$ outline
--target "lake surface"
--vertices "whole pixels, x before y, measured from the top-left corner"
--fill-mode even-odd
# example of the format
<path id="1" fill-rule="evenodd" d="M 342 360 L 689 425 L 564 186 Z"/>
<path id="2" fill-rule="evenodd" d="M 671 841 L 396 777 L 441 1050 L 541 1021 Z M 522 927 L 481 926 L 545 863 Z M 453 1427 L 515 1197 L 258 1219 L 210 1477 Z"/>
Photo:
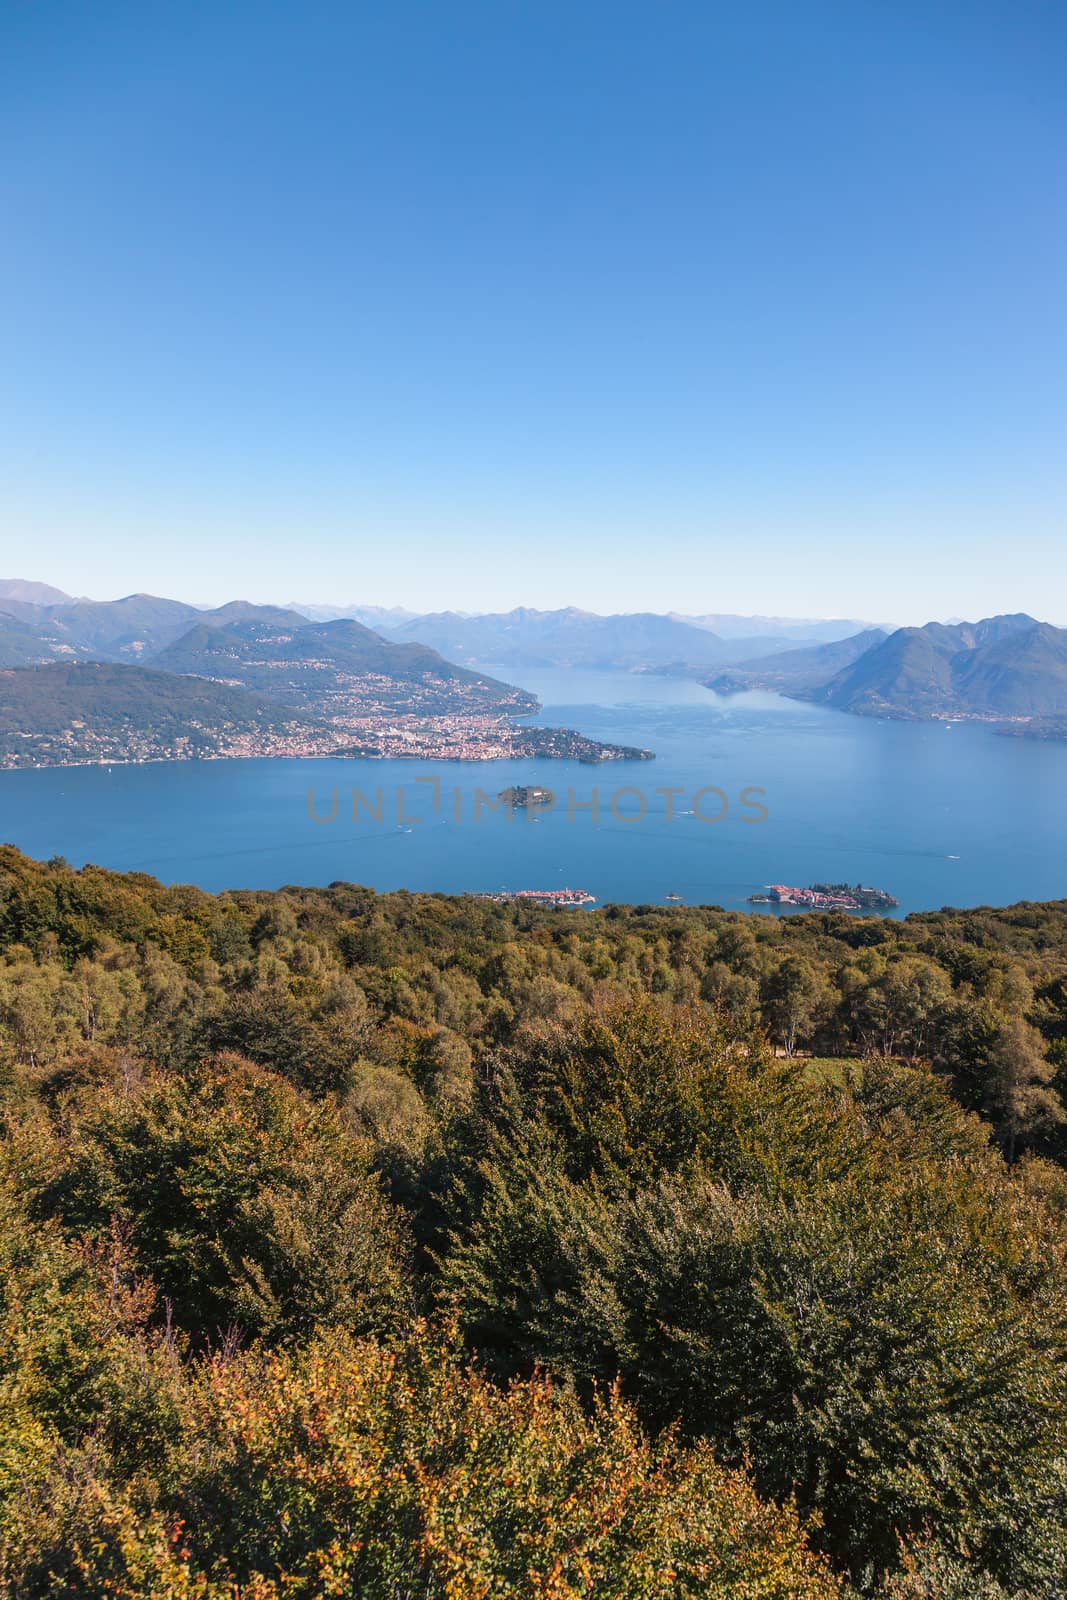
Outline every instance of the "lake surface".
<path id="1" fill-rule="evenodd" d="M 500 669 L 497 674 L 533 690 L 545 704 L 538 721 L 571 726 L 591 736 L 654 749 L 656 761 L 589 765 L 556 761 L 469 762 L 251 760 L 19 771 L 0 774 L 0 837 L 32 855 L 150 872 L 168 882 L 191 882 L 209 890 L 351 880 L 377 888 L 446 891 L 578 887 L 606 902 L 662 902 L 672 892 L 688 902 L 743 908 L 747 896 L 771 882 L 849 881 L 885 887 L 909 910 L 1067 897 L 1067 744 L 1000 738 L 978 724 L 909 724 L 862 719 L 760 693 L 721 699 L 695 684 L 648 676 Z M 556 810 L 545 814 L 491 812 L 484 798 L 515 784 L 548 786 L 557 796 Z M 380 822 L 361 803 L 353 821 L 353 790 L 382 813 Z"/>

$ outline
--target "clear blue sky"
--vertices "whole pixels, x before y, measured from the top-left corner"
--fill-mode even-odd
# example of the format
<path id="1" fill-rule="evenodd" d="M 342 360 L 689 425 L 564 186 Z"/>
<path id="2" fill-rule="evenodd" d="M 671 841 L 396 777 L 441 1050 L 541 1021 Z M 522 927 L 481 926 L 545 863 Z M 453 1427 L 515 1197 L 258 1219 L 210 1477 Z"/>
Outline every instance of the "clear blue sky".
<path id="1" fill-rule="evenodd" d="M 1067 623 L 1067 11 L 1061 1 L 716 4 L 711 0 L 374 0 L 135 0 L 7 0 L 0 15 L 0 571 L 103 597 L 140 589 L 211 603 L 232 597 L 490 608 L 573 603 L 596 609 L 754 610 L 909 621 L 1021 608 Z"/>

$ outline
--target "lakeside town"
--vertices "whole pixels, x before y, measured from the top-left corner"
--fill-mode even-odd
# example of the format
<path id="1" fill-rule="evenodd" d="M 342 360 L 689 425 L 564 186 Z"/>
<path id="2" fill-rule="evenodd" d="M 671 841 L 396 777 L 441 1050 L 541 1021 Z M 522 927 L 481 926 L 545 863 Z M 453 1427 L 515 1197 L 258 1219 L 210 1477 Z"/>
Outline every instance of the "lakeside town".
<path id="1" fill-rule="evenodd" d="M 0 769 L 88 765 L 122 765 L 165 761 L 274 758 L 346 758 L 486 761 L 539 758 L 573 760 L 592 765 L 608 761 L 653 759 L 652 751 L 598 741 L 571 729 L 520 725 L 504 717 L 485 715 L 396 715 L 384 718 L 377 714 L 325 722 L 290 721 L 274 726 L 245 726 L 188 721 L 181 732 L 133 728 L 126 726 L 93 727 L 82 719 L 72 719 L 66 727 L 48 732 L 15 729 L 4 732 L 0 744 Z"/>

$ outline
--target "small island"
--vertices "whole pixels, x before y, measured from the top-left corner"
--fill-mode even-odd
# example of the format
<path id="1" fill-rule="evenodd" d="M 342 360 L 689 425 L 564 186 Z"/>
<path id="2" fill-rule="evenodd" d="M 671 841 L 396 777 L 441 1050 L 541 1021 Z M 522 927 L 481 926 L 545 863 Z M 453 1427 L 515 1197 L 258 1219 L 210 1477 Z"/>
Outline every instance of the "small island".
<path id="1" fill-rule="evenodd" d="M 749 896 L 749 903 L 793 905 L 808 910 L 835 911 L 890 909 L 900 906 L 898 899 L 884 890 L 866 886 L 841 883 L 817 883 L 805 888 L 779 884 L 769 885 L 766 892 Z"/>
<path id="2" fill-rule="evenodd" d="M 534 808 L 540 807 L 549 808 L 555 804 L 555 793 L 548 788 L 537 786 L 511 786 L 499 792 L 497 798 L 511 809 Z"/>

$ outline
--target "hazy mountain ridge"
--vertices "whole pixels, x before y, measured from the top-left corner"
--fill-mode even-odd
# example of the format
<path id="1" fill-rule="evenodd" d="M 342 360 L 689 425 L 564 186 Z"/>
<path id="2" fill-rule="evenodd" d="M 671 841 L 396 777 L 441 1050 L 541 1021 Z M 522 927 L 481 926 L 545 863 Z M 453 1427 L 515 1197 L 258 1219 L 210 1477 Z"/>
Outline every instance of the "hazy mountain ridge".
<path id="1" fill-rule="evenodd" d="M 243 619 L 300 626 L 353 619 L 393 643 L 423 645 L 469 667 L 577 667 L 606 670 L 687 672 L 732 665 L 804 645 L 831 641 L 862 631 L 859 623 L 719 613 L 687 617 L 680 613 L 639 612 L 603 615 L 572 606 L 548 610 L 519 606 L 507 612 L 474 613 L 456 610 L 420 614 L 399 606 L 258 605 L 240 601 L 210 609 L 147 594 L 132 594 L 113 601 L 76 600 L 49 586 L 21 580 L 0 580 L 0 608 L 41 635 L 40 661 L 76 654 L 101 660 L 151 661 L 195 626 L 218 627 Z M 10 643 L 10 660 L 24 660 L 24 643 Z M 3 626 L 0 622 L 0 665 L 4 659 Z"/>
<path id="2" fill-rule="evenodd" d="M 287 609 L 297 612 L 311 621 L 356 620 L 377 631 L 400 626 L 421 614 L 401 606 L 386 607 L 374 605 L 351 604 L 338 606 L 292 602 L 287 603 Z"/>
<path id="3" fill-rule="evenodd" d="M 672 616 L 647 612 L 602 615 L 571 607 L 548 611 L 519 606 L 508 612 L 473 615 L 450 611 L 423 615 L 384 632 L 394 641 L 418 640 L 459 661 L 515 667 L 674 671 L 724 664 L 772 647 L 770 639 L 724 640 L 710 630 Z"/>
<path id="4" fill-rule="evenodd" d="M 692 615 L 675 611 L 651 614 L 717 635 L 724 641 L 752 641 L 753 651 L 836 641 L 875 627 L 871 622 L 855 619 L 797 618 L 759 614 L 711 613 Z M 288 601 L 288 606 L 313 620 L 355 619 L 380 632 L 390 632 L 409 624 L 446 618 L 461 623 L 483 619 L 524 619 L 576 617 L 607 620 L 601 614 L 574 606 L 542 610 L 519 606 L 508 612 L 483 612 L 453 608 L 443 612 L 421 612 L 400 606 L 389 607 L 354 604 L 335 606 Z M 889 625 L 882 625 L 885 632 L 893 631 Z"/>
<path id="5" fill-rule="evenodd" d="M 32 580 L 12 579 L 0 580 L 0 602 L 9 600 L 40 605 L 72 603 L 73 598 L 62 591 L 48 584 Z"/>
<path id="6" fill-rule="evenodd" d="M 892 632 L 892 627 L 884 624 L 878 625 L 858 619 L 840 619 L 797 618 L 756 614 L 748 616 L 730 613 L 710 613 L 698 615 L 670 612 L 673 619 L 713 631 L 725 640 L 770 638 L 802 645 L 828 643 L 846 639 L 868 631 Z"/>
<path id="7" fill-rule="evenodd" d="M 707 681 L 708 686 L 719 693 L 732 693 L 753 689 L 765 689 L 787 694 L 820 688 L 831 677 L 887 639 L 886 633 L 879 629 L 870 629 L 845 639 L 782 652 L 742 663 Z"/>

